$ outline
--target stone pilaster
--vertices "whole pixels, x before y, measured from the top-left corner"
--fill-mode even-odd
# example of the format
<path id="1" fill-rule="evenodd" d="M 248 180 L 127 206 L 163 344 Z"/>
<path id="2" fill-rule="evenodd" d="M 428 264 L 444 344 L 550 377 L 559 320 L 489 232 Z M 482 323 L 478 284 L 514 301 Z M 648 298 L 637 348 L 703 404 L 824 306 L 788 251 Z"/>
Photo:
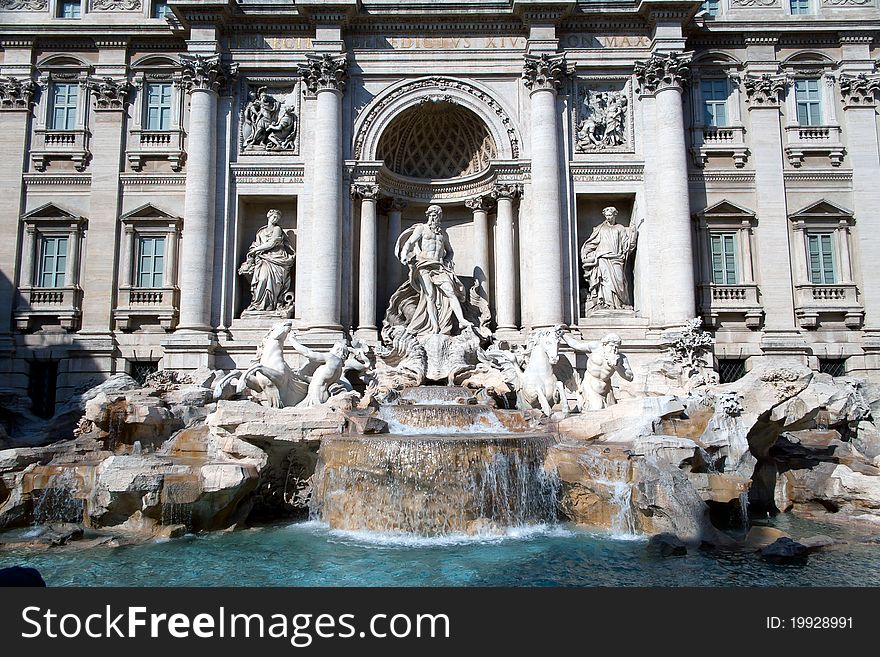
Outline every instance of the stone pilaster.
<path id="1" fill-rule="evenodd" d="M 795 258 L 803 257 L 798 245 L 792 250 L 790 246 L 790 234 L 785 187 L 780 105 L 785 86 L 784 78 L 780 75 L 765 72 L 758 75 L 748 74 L 742 80 L 750 119 L 750 146 L 755 172 L 758 223 L 755 234 L 757 259 L 760 264 L 758 284 L 763 305 L 768 311 L 765 316 L 761 346 L 766 356 L 777 361 L 781 359 L 802 362 L 805 345 L 797 326 L 794 307 L 791 252 Z"/>
<path id="2" fill-rule="evenodd" d="M 876 111 L 876 99 L 880 86 L 880 74 L 860 72 L 855 74 L 840 74 L 839 85 L 843 101 L 844 117 L 848 138 L 847 151 L 853 172 L 853 207 L 856 223 L 857 238 L 854 242 L 858 251 L 861 273 L 861 297 L 865 312 L 864 330 L 865 338 L 865 352 L 873 362 L 869 362 L 868 366 L 874 368 L 880 367 L 880 274 L 880 233 L 874 223 L 877 211 L 880 206 L 880 145 L 878 141 Z"/>
<path id="3" fill-rule="evenodd" d="M 303 78 L 309 90 L 316 95 L 317 104 L 313 129 L 314 141 L 313 178 L 315 185 L 312 201 L 312 216 L 310 220 L 307 245 L 312 261 L 318 265 L 311 269 L 310 298 L 303 321 L 308 328 L 341 330 L 341 315 L 342 237 L 341 233 L 342 201 L 342 101 L 347 73 L 345 56 L 333 56 L 325 53 L 311 56 L 301 67 Z"/>
<path id="4" fill-rule="evenodd" d="M 495 186 L 493 194 L 497 204 L 495 239 L 495 282 L 494 286 L 496 321 L 499 330 L 511 331 L 518 329 L 518 323 L 516 310 L 517 290 L 515 248 L 514 201 L 522 195 L 522 184 L 500 184 Z"/>
<path id="5" fill-rule="evenodd" d="M 531 168 L 530 209 L 528 220 L 528 242 L 523 251 L 529 260 L 523 264 L 524 298 L 528 305 L 528 319 L 533 328 L 565 323 L 563 256 L 563 220 L 561 200 L 562 183 L 559 144 L 559 126 L 557 106 L 557 96 L 571 74 L 564 55 L 544 53 L 540 55 L 526 55 L 522 77 L 530 95 Z"/>
<path id="6" fill-rule="evenodd" d="M 24 210 L 23 197 L 22 171 L 27 170 L 27 143 L 32 106 L 36 84 L 29 78 L 20 75 L 30 75 L 30 47 L 18 53 L 26 63 L 17 71 L 18 76 L 4 76 L 0 81 L 0 151 L 3 155 L 0 159 L 0 178 L 3 182 L 3 192 L 0 196 L 0 229 L 4 237 L 0 242 L 0 268 L 6 275 L 0 277 L 0 376 L 4 381 L 2 387 L 26 388 L 27 380 L 23 373 L 15 377 L 13 356 L 14 344 L 12 332 L 12 312 L 16 296 L 16 282 L 22 274 L 19 265 L 19 219 Z"/>
<path id="7" fill-rule="evenodd" d="M 654 54 L 648 60 L 636 62 L 634 70 L 642 103 L 647 108 L 646 115 L 653 118 L 653 125 L 645 126 L 652 134 L 653 149 L 649 155 L 651 175 L 647 177 L 649 213 L 645 225 L 652 248 L 651 257 L 657 259 L 650 268 L 653 273 L 650 284 L 657 300 L 652 309 L 652 323 L 660 328 L 679 326 L 695 315 L 695 287 L 693 265 L 693 250 L 687 174 L 687 152 L 685 143 L 682 92 L 688 76 L 689 53 L 670 53 L 665 55 Z"/>
<path id="8" fill-rule="evenodd" d="M 360 234 L 358 278 L 358 331 L 363 337 L 376 338 L 378 269 L 377 242 L 377 205 L 379 190 L 378 185 L 364 184 L 355 184 L 351 188 L 352 198 L 360 201 Z"/>
<path id="9" fill-rule="evenodd" d="M 472 211 L 473 215 L 474 265 L 473 273 L 475 280 L 479 281 L 484 297 L 489 301 L 490 295 L 491 282 L 489 278 L 490 256 L 489 221 L 488 216 L 489 211 L 495 204 L 494 198 L 489 194 L 468 199 L 465 203 L 466 207 Z"/>

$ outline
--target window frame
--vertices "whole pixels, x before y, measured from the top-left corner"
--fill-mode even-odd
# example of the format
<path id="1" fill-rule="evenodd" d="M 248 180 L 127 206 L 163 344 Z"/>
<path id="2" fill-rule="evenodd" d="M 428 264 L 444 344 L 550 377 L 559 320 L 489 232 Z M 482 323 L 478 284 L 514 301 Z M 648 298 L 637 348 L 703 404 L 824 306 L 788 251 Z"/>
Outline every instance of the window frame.
<path id="1" fill-rule="evenodd" d="M 56 0 L 55 17 L 64 20 L 81 20 L 85 12 L 85 3 L 81 0 Z M 76 16 L 64 16 L 65 5 L 76 5 L 78 10 Z"/>
<path id="2" fill-rule="evenodd" d="M 730 127 L 731 123 L 729 108 L 732 94 L 730 80 L 729 76 L 719 76 L 713 75 L 701 77 L 699 81 L 699 109 L 702 119 L 701 124 L 706 127 L 711 128 L 723 128 Z M 709 99 L 706 96 L 706 83 L 711 83 L 713 87 L 717 83 L 722 83 L 725 96 L 723 100 Z M 716 114 L 712 113 L 712 120 L 707 120 L 711 116 L 707 109 L 711 106 L 716 107 L 720 106 L 724 108 L 724 119 L 723 123 L 713 122 L 718 119 Z"/>
<path id="3" fill-rule="evenodd" d="M 144 130 L 152 132 L 166 132 L 172 129 L 172 119 L 174 112 L 174 81 L 169 77 L 167 80 L 163 79 L 157 80 L 148 80 L 144 82 L 143 87 L 144 119 Z M 164 97 L 164 91 L 160 93 L 158 104 L 152 105 L 150 95 L 153 87 L 167 88 L 168 95 L 167 104 L 163 103 Z M 160 112 L 158 118 L 158 126 L 151 126 L 151 110 L 156 109 Z M 167 111 L 167 115 L 163 113 Z"/>
<path id="4" fill-rule="evenodd" d="M 734 230 L 719 228 L 709 228 L 708 233 L 709 244 L 708 249 L 710 260 L 710 282 L 714 285 L 738 285 L 740 281 L 740 260 L 742 256 L 739 244 L 740 230 Z M 719 255 L 720 269 L 715 266 L 716 259 L 715 240 L 721 248 Z M 723 280 L 716 280 L 716 273 L 720 273 Z M 728 260 L 732 260 L 732 268 L 728 268 Z M 730 245 L 730 251 L 726 248 L 728 241 Z"/>
<path id="5" fill-rule="evenodd" d="M 32 283 L 33 287 L 41 289 L 65 289 L 68 277 L 69 245 L 69 235 L 49 232 L 40 232 L 37 237 L 35 245 L 36 249 L 35 257 L 34 277 Z M 54 253 L 48 255 L 47 248 L 51 244 L 55 244 Z M 50 272 L 46 268 L 47 259 L 51 259 L 53 266 Z M 52 284 L 45 284 L 46 275 L 52 277 Z M 64 244 L 64 255 L 58 253 L 60 244 Z M 58 268 L 58 261 L 63 258 L 63 268 Z"/>
<path id="6" fill-rule="evenodd" d="M 134 273 L 132 279 L 132 287 L 140 289 L 163 289 L 165 280 L 167 234 L 151 232 L 137 232 L 134 238 L 135 242 L 134 261 Z M 144 253 L 144 247 L 147 243 L 153 245 L 152 253 Z M 162 244 L 162 254 L 156 254 L 155 248 L 157 244 Z M 152 264 L 147 272 L 143 267 L 145 259 Z M 142 280 L 145 275 L 150 277 L 150 284 L 144 285 Z M 155 264 L 157 259 L 161 259 L 161 268 L 157 270 Z M 159 283 L 155 280 L 158 275 Z"/>
<path id="7" fill-rule="evenodd" d="M 815 6 L 813 0 L 788 0 L 786 7 L 788 15 L 795 16 L 807 16 L 815 14 Z M 794 11 L 797 4 L 798 10 Z M 805 3 L 806 7 L 802 7 Z M 800 9 L 806 9 L 803 11 Z"/>
<path id="8" fill-rule="evenodd" d="M 47 117 L 47 129 L 54 131 L 70 131 L 76 129 L 79 112 L 79 104 L 81 88 L 80 84 L 76 82 L 67 80 L 55 80 L 50 82 L 49 87 L 49 105 Z M 58 99 L 58 92 L 60 87 L 64 87 L 68 89 L 65 100 L 68 101 L 59 107 L 65 110 L 64 126 L 57 125 L 57 111 L 59 110 Z M 71 98 L 70 89 L 74 91 L 72 104 L 70 101 Z M 73 111 L 72 122 L 70 112 Z"/>
<path id="9" fill-rule="evenodd" d="M 825 125 L 825 101 L 822 86 L 823 81 L 821 77 L 802 77 L 793 79 L 795 112 L 794 118 L 798 126 L 813 127 Z M 809 88 L 810 83 L 815 83 L 815 90 Z M 799 98 L 800 92 L 807 96 L 806 98 Z M 803 85 L 803 92 L 798 89 L 799 85 Z M 802 108 L 804 108 L 804 120 L 802 120 Z M 808 97 L 814 92 L 815 98 Z M 815 108 L 816 116 L 812 115 Z"/>
<path id="10" fill-rule="evenodd" d="M 826 229 L 816 230 L 807 229 L 805 233 L 807 258 L 807 281 L 813 285 L 836 285 L 839 281 L 840 277 L 837 272 L 838 266 L 837 243 L 835 232 Z M 814 264 L 814 243 L 817 248 L 815 254 L 817 260 Z M 818 274 L 819 280 L 815 280 L 814 274 Z M 827 244 L 827 249 L 822 243 Z"/>

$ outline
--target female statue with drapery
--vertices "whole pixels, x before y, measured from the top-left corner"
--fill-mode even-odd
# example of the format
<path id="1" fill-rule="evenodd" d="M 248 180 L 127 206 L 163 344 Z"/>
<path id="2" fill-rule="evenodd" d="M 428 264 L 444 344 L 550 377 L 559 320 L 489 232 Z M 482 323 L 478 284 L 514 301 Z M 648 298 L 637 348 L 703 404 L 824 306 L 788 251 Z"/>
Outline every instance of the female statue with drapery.
<path id="1" fill-rule="evenodd" d="M 272 209 L 267 214 L 268 223 L 257 232 L 255 240 L 248 249 L 246 259 L 239 269 L 239 273 L 249 278 L 251 283 L 251 301 L 247 311 L 287 311 L 291 309 L 293 300 L 292 271 L 295 259 L 295 252 L 285 231 L 278 225 L 281 215 L 279 211 Z"/>

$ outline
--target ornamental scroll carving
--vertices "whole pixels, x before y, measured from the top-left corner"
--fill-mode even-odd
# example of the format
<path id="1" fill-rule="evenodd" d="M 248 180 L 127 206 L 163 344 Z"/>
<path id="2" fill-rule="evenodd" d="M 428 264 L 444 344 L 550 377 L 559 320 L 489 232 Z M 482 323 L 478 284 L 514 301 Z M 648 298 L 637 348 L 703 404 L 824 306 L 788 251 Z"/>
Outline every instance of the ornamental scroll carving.
<path id="1" fill-rule="evenodd" d="M 823 0 L 823 5 L 836 7 L 847 6 L 851 6 L 862 7 L 871 6 L 874 4 L 874 0 Z"/>
<path id="2" fill-rule="evenodd" d="M 127 11 L 140 10 L 142 6 L 141 0 L 92 0 L 91 7 L 93 10 L 104 11 Z"/>
<path id="3" fill-rule="evenodd" d="M 604 91 L 580 87 L 578 91 L 578 121 L 576 127 L 576 149 L 579 153 L 611 149 L 622 145 L 628 140 L 626 131 L 628 108 L 628 100 L 625 90 L 616 91 L 612 90 Z"/>
<path id="4" fill-rule="evenodd" d="M 758 76 L 748 75 L 743 78 L 742 85 L 746 95 L 746 100 L 748 104 L 754 107 L 777 107 L 780 101 L 780 97 L 785 87 L 785 80 L 784 76 L 778 75 L 765 74 Z"/>
<path id="5" fill-rule="evenodd" d="M 28 109 L 33 101 L 36 85 L 32 80 L 26 79 L 22 80 L 10 76 L 0 80 L 0 109 Z"/>
<path id="6" fill-rule="evenodd" d="M 298 107 L 299 94 L 297 87 L 272 91 L 264 85 L 257 88 L 250 87 L 247 95 L 248 99 L 242 110 L 241 123 L 241 152 L 258 152 L 275 151 L 296 152 L 298 145 L 299 124 Z"/>
<path id="7" fill-rule="evenodd" d="M 690 73 L 688 67 L 693 53 L 673 53 L 667 55 L 653 54 L 648 60 L 635 62 L 633 70 L 639 85 L 639 92 L 643 95 L 651 95 L 668 88 L 683 89 Z"/>
<path id="8" fill-rule="evenodd" d="M 184 88 L 190 92 L 197 89 L 203 89 L 213 91 L 219 91 L 222 86 L 236 77 L 238 65 L 234 64 L 227 66 L 221 64 L 219 54 L 210 55 L 190 54 L 180 54 L 180 60 L 182 68 L 181 83 Z"/>
<path id="9" fill-rule="evenodd" d="M 48 0 L 0 0 L 0 10 L 38 11 L 42 11 L 46 9 L 48 5 Z"/>
<path id="10" fill-rule="evenodd" d="M 300 65 L 300 70 L 309 91 L 315 93 L 321 90 L 333 90 L 344 91 L 347 74 L 347 63 L 345 57 L 335 57 L 326 53 L 319 55 L 308 55 L 306 63 Z"/>
<path id="11" fill-rule="evenodd" d="M 106 77 L 99 79 L 89 79 L 87 85 L 94 97 L 95 101 L 95 108 L 98 110 L 119 110 L 124 109 L 127 97 L 129 92 L 132 88 L 131 84 L 125 80 L 115 80 L 110 77 Z"/>
<path id="12" fill-rule="evenodd" d="M 780 0 L 730 0 L 731 7 L 774 7 L 779 5 Z"/>
<path id="13" fill-rule="evenodd" d="M 841 74 L 838 80 L 842 97 L 845 103 L 851 106 L 873 106 L 875 102 L 875 96 L 880 87 L 880 75 L 860 73 L 856 75 Z"/>
<path id="14" fill-rule="evenodd" d="M 524 85 L 532 91 L 543 90 L 559 91 L 572 71 L 569 67 L 564 54 L 554 55 L 544 53 L 539 56 L 526 54 L 524 63 L 522 77 Z"/>

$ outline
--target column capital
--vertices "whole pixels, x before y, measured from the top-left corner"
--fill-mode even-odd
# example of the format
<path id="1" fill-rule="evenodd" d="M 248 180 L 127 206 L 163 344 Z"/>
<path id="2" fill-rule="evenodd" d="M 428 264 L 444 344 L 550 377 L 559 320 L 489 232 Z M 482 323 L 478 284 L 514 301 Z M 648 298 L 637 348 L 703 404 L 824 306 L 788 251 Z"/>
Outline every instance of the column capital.
<path id="1" fill-rule="evenodd" d="M 190 93 L 195 90 L 206 90 L 218 92 L 225 83 L 230 82 L 237 76 L 238 64 L 222 65 L 219 54 L 205 55 L 194 53 L 185 53 L 180 55 L 180 61 L 183 69 L 181 79 L 183 87 Z"/>
<path id="2" fill-rule="evenodd" d="M 5 110 L 29 110 L 33 102 L 35 90 L 37 86 L 31 79 L 21 79 L 10 76 L 0 79 L 0 109 Z"/>
<path id="3" fill-rule="evenodd" d="M 519 183 L 497 183 L 494 187 L 491 193 L 495 199 L 512 199 L 521 197 L 523 193 L 523 185 Z"/>
<path id="4" fill-rule="evenodd" d="M 665 55 L 654 53 L 649 59 L 635 62 L 633 71 L 639 86 L 639 93 L 643 96 L 651 96 L 666 89 L 674 89 L 681 91 L 687 83 L 689 75 L 689 70 L 688 66 L 692 57 L 692 52 L 672 52 Z"/>
<path id="5" fill-rule="evenodd" d="M 95 111 L 106 111 L 111 110 L 120 111 L 125 109 L 126 104 L 129 93 L 133 87 L 126 79 L 115 79 L 109 76 L 101 78 L 89 78 L 86 85 L 93 95 L 95 102 Z"/>
<path id="6" fill-rule="evenodd" d="M 880 74 L 868 74 L 863 72 L 854 75 L 841 73 L 838 79 L 840 90 L 844 105 L 844 109 L 849 109 L 855 107 L 866 107 L 873 108 L 876 104 L 876 95 L 880 87 Z"/>
<path id="7" fill-rule="evenodd" d="M 369 200 L 374 201 L 378 200 L 379 194 L 379 189 L 378 185 L 361 183 L 351 184 L 350 193 L 352 198 L 358 200 Z"/>
<path id="8" fill-rule="evenodd" d="M 565 53 L 557 54 L 543 53 L 539 55 L 526 54 L 522 74 L 522 80 L 526 87 L 532 91 L 547 90 L 558 92 L 572 73 L 574 68 L 568 66 Z"/>
<path id="9" fill-rule="evenodd" d="M 761 108 L 778 108 L 781 102 L 780 97 L 785 88 L 786 80 L 783 75 L 775 75 L 768 73 L 758 75 L 745 75 L 741 83 L 746 95 L 746 101 L 750 110 Z"/>
<path id="10" fill-rule="evenodd" d="M 465 200 L 465 206 L 469 209 L 475 212 L 480 211 L 486 212 L 494 206 L 495 200 L 491 194 L 482 195 Z"/>
<path id="11" fill-rule="evenodd" d="M 308 89 L 313 93 L 326 90 L 344 91 L 347 74 L 347 62 L 345 56 L 334 56 L 327 53 L 318 55 L 314 54 L 307 55 L 307 62 L 298 66 Z"/>
<path id="12" fill-rule="evenodd" d="M 395 211 L 400 212 L 408 207 L 408 202 L 402 198 L 394 197 L 384 197 L 381 201 L 381 210 L 386 213 L 388 212 Z"/>

